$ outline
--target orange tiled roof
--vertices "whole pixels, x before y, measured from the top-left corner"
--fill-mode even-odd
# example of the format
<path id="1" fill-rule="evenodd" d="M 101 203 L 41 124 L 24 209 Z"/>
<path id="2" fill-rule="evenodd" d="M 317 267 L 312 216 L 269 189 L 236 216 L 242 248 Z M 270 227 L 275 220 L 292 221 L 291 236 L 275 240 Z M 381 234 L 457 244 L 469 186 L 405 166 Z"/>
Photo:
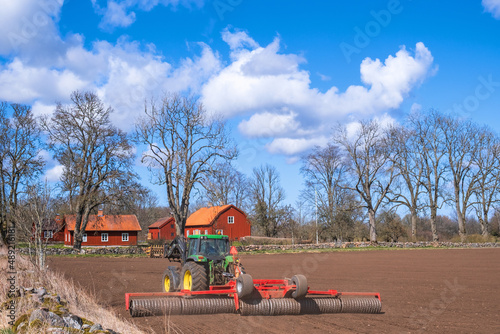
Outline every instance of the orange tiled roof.
<path id="1" fill-rule="evenodd" d="M 172 223 L 175 221 L 174 217 L 165 217 L 158 220 L 154 223 L 149 226 L 148 228 L 162 228 L 165 224 Z"/>
<path id="2" fill-rule="evenodd" d="M 88 231 L 140 231 L 142 230 L 137 219 L 136 215 L 106 215 L 100 216 L 94 215 L 90 215 L 88 223 L 85 230 Z M 64 218 L 67 227 L 69 231 L 74 231 L 75 227 L 76 219 L 76 215 L 66 215 Z"/>
<path id="3" fill-rule="evenodd" d="M 223 206 L 206 207 L 200 209 L 195 212 L 188 218 L 186 223 L 186 227 L 197 226 L 208 226 L 212 224 L 220 215 L 232 207 L 241 212 L 243 212 L 233 205 L 225 205 Z"/>

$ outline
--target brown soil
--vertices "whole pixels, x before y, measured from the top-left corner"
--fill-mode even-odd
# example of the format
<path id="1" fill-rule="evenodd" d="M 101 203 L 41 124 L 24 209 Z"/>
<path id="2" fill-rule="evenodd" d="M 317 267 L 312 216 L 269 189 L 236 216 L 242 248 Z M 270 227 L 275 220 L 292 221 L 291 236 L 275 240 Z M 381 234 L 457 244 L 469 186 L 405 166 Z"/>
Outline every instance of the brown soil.
<path id="1" fill-rule="evenodd" d="M 326 333 L 480 333 L 500 333 L 498 281 L 500 273 L 500 249 L 436 249 L 431 250 L 366 251 L 350 252 L 281 254 L 277 255 L 242 255 L 242 261 L 247 271 L 255 278 L 282 278 L 301 273 L 307 276 L 309 285 L 313 289 L 335 289 L 348 292 L 381 292 L 383 314 L 336 314 L 266 317 L 244 317 L 235 314 L 133 318 L 125 311 L 124 292 L 159 292 L 162 272 L 170 264 L 164 259 L 134 258 L 50 258 L 49 263 L 51 268 L 74 280 L 96 296 L 101 304 L 114 309 L 121 316 L 154 333 Z"/>

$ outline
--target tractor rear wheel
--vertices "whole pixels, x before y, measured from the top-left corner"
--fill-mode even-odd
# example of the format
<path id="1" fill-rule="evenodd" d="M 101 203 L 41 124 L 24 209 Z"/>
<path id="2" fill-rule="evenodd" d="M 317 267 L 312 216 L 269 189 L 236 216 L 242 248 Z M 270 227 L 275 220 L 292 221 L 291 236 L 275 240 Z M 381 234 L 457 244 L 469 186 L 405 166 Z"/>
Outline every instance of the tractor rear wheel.
<path id="1" fill-rule="evenodd" d="M 194 262 L 187 262 L 183 267 L 181 277 L 181 288 L 185 290 L 196 291 L 201 291 L 208 290 L 208 277 L 206 268 L 203 264 L 199 264 Z"/>

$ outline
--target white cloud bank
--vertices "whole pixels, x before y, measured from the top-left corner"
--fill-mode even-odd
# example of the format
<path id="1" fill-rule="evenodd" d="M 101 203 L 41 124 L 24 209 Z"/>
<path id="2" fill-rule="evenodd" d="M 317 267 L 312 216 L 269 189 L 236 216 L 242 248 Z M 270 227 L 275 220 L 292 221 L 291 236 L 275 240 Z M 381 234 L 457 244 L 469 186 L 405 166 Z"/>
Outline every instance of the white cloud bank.
<path id="1" fill-rule="evenodd" d="M 385 60 L 365 58 L 360 65 L 360 74 L 362 85 L 351 85 L 343 92 L 334 86 L 324 93 L 312 87 L 309 73 L 299 67 L 306 60 L 298 55 L 280 53 L 280 41 L 279 37 L 263 48 L 246 33 L 241 31 L 232 32 L 225 30 L 221 35 L 231 49 L 231 63 L 211 78 L 202 88 L 202 98 L 207 109 L 228 119 L 237 116 L 251 116 L 248 120 L 241 121 L 238 128 L 245 136 L 272 138 L 272 142 L 266 146 L 271 153 L 296 154 L 311 147 L 325 142 L 325 136 L 335 122 L 378 116 L 399 107 L 411 90 L 418 86 L 429 76 L 433 74 L 433 58 L 431 52 L 420 42 L 416 44 L 414 50 L 408 51 L 404 45 L 393 55 L 389 55 Z"/>
<path id="2" fill-rule="evenodd" d="M 493 16 L 494 18 L 499 19 L 500 19 L 500 0 L 482 0 L 482 4 L 485 9 L 485 11 L 490 12 Z"/>
<path id="3" fill-rule="evenodd" d="M 44 25 L 38 21 L 40 38 L 32 38 L 29 43 L 17 45 L 1 43 L 0 54 L 7 60 L 0 64 L 0 100 L 31 104 L 37 114 L 51 112 L 56 101 L 67 102 L 72 90 L 95 90 L 105 103 L 115 107 L 113 121 L 125 130 L 130 130 L 136 117 L 141 114 L 145 100 L 169 90 L 198 94 L 209 112 L 221 115 L 227 119 L 237 117 L 243 119 L 238 126 L 240 133 L 251 138 L 264 138 L 267 143 L 264 147 L 272 154 L 296 155 L 316 145 L 324 145 L 335 123 L 370 117 L 380 117 L 392 109 L 398 108 L 410 92 L 433 73 L 433 56 L 421 41 L 410 50 L 403 46 L 393 55 L 388 55 L 385 60 L 365 58 L 360 65 L 361 85 L 351 85 L 344 92 L 333 86 L 324 93 L 311 86 L 310 73 L 300 67 L 307 61 L 300 55 L 280 52 L 280 38 L 276 37 L 268 46 L 260 46 L 247 32 L 224 30 L 221 37 L 230 48 L 229 62 L 224 64 L 218 52 L 203 43 L 196 43 L 198 52 L 171 65 L 155 51 L 155 45 L 145 45 L 122 37 L 114 43 L 96 41 L 89 47 L 85 47 L 84 38 L 79 34 L 68 35 L 63 39 L 56 28 L 62 0 L 47 0 L 50 6 L 41 5 L 34 0 L 20 0 L 26 7 L 15 4 L 6 5 L 0 15 L 0 41 L 15 33 L 23 33 L 23 27 L 15 27 L 4 22 L 22 22 L 24 18 L 45 17 Z M 130 8 L 136 7 L 148 10 L 159 4 L 170 5 L 202 4 L 202 1 L 130 1 L 116 3 L 126 9 L 124 16 L 130 15 Z M 113 1 L 108 1 L 108 9 Z"/>

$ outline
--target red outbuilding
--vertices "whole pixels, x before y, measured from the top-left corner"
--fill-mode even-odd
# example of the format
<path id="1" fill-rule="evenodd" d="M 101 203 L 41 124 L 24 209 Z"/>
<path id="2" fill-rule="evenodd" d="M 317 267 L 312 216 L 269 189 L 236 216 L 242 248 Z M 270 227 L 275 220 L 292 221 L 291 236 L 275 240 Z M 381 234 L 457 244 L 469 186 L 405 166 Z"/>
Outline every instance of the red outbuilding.
<path id="1" fill-rule="evenodd" d="M 103 215 L 100 210 L 98 215 L 90 215 L 83 237 L 82 246 L 122 246 L 137 245 L 138 237 L 138 232 L 142 230 L 135 215 Z M 74 241 L 74 233 L 76 221 L 76 215 L 65 215 L 64 218 L 65 227 L 64 232 L 64 245 L 73 245 Z"/>
<path id="2" fill-rule="evenodd" d="M 175 221 L 174 217 L 165 217 L 160 219 L 148 227 L 148 240 L 164 239 L 165 240 L 172 240 L 175 238 L 176 234 Z"/>
<path id="3" fill-rule="evenodd" d="M 63 221 L 59 215 L 57 215 L 56 218 L 50 221 L 43 224 L 40 233 L 40 235 L 43 241 L 49 243 L 64 242 L 64 225 Z M 31 239 L 33 240 L 35 236 L 35 228 L 33 225 L 33 236 Z"/>
<path id="4" fill-rule="evenodd" d="M 228 235 L 230 240 L 238 240 L 242 237 L 251 235 L 251 225 L 245 213 L 240 209 L 232 205 L 225 205 L 223 206 L 219 206 L 202 208 L 193 213 L 187 220 L 186 224 L 185 233 L 186 236 L 196 234 L 217 234 Z"/>

